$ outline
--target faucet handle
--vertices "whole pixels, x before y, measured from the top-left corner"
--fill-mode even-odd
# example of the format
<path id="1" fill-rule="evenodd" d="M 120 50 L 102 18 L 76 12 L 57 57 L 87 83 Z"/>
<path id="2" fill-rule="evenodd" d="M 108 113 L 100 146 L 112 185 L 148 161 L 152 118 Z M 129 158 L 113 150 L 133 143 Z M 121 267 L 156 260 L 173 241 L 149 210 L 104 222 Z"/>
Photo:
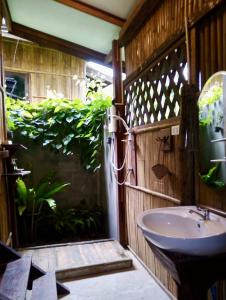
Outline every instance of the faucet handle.
<path id="1" fill-rule="evenodd" d="M 204 209 L 204 215 L 206 220 L 210 220 L 210 211 L 208 209 Z"/>

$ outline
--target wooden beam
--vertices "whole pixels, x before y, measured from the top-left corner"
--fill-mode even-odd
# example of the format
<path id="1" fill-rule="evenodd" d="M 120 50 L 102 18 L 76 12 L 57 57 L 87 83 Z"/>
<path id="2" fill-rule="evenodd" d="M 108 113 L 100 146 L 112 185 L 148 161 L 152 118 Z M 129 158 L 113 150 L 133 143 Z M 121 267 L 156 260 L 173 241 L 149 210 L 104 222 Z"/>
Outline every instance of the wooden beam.
<path id="1" fill-rule="evenodd" d="M 6 0 L 1 0 L 1 4 L 3 16 L 5 18 L 6 24 L 8 31 L 12 30 L 11 29 L 11 26 L 12 22 L 11 15 L 9 9 L 8 4 Z"/>
<path id="2" fill-rule="evenodd" d="M 145 22 L 149 19 L 154 10 L 163 2 L 159 0 L 140 0 L 128 18 L 126 22 L 122 28 L 120 33 L 119 42 L 120 47 L 124 46 L 129 43 L 143 26 Z"/>
<path id="3" fill-rule="evenodd" d="M 85 60 L 91 60 L 104 65 L 106 63 L 104 63 L 106 55 L 104 54 L 88 48 L 53 36 L 37 30 L 24 26 L 14 22 L 12 22 L 12 27 L 10 33 L 34 42 L 42 46 L 55 49 L 77 57 L 81 58 Z"/>
<path id="4" fill-rule="evenodd" d="M 96 17 L 100 19 L 118 26 L 121 27 L 124 25 L 126 20 L 107 12 L 95 7 L 77 0 L 55 0 L 55 1 L 83 12 L 92 16 Z"/>

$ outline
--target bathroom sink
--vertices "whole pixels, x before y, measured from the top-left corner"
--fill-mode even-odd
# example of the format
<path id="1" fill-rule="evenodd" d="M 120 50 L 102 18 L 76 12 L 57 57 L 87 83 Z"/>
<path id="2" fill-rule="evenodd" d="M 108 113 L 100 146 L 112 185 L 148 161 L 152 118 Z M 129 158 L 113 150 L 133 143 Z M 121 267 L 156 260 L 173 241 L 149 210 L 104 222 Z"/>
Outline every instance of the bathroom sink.
<path id="1" fill-rule="evenodd" d="M 197 207 L 193 206 L 181 206 L 179 207 L 172 207 L 152 209 L 144 212 L 138 216 L 138 221 L 137 219 L 138 226 L 142 231 L 146 239 L 158 247 L 169 251 L 193 255 L 203 256 L 219 254 L 225 252 L 226 252 L 226 219 L 210 212 L 207 220 L 200 216 L 205 213 L 203 211 L 199 211 Z"/>

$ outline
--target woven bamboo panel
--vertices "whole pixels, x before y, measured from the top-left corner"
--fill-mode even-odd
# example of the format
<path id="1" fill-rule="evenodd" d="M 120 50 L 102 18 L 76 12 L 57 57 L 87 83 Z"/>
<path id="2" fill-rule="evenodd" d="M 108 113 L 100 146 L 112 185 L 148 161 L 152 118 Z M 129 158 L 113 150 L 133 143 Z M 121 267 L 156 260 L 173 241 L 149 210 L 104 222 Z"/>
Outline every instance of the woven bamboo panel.
<path id="1" fill-rule="evenodd" d="M 154 255 L 151 250 L 144 238 L 142 232 L 137 226 L 137 217 L 140 213 L 144 211 L 152 208 L 173 206 L 173 204 L 165 200 L 135 190 L 130 188 L 131 187 L 126 187 L 126 213 L 127 219 L 128 237 L 129 245 L 133 250 L 141 259 L 145 264 L 160 280 L 165 287 L 175 296 L 177 295 L 176 285 L 170 275 L 165 269 Z"/>
<path id="2" fill-rule="evenodd" d="M 172 136 L 172 151 L 166 152 L 160 150 L 160 143 L 158 139 L 160 133 L 163 128 L 168 128 L 170 129 L 172 125 L 179 125 L 179 119 L 174 121 L 160 122 L 159 123 L 160 126 L 164 124 L 166 126 L 160 129 L 156 126 L 157 127 L 152 127 L 152 130 L 141 133 L 136 133 L 136 150 L 137 172 L 137 185 L 141 187 L 149 189 L 178 199 L 182 198 L 181 197 L 181 189 L 179 155 L 180 150 L 179 145 L 179 136 Z M 154 174 L 152 167 L 158 163 L 163 164 L 167 167 L 170 173 L 161 179 L 158 179 Z"/>
<path id="3" fill-rule="evenodd" d="M 84 96 L 83 91 L 84 87 L 81 83 L 85 76 L 85 61 L 70 55 L 54 50 L 42 47 L 35 44 L 22 41 L 17 42 L 17 41 L 9 39 L 4 39 L 3 47 L 4 63 L 4 70 L 12 72 L 27 73 L 29 77 L 29 99 L 37 100 L 45 98 L 50 90 L 54 91 L 58 94 L 62 94 L 66 98 L 72 99 L 75 98 L 81 98 Z M 80 79 L 80 83 L 72 78 L 75 74 Z"/>
<path id="4" fill-rule="evenodd" d="M 150 18 L 149 20 L 132 41 L 127 45 L 125 50 L 126 56 L 126 71 L 127 75 L 128 75 L 137 70 L 153 53 L 157 49 L 163 44 L 170 38 L 175 35 L 179 32 L 184 30 L 184 14 L 185 10 L 184 6 L 185 2 L 184 0 L 164 0 L 161 5 Z M 204 11 L 208 11 L 218 3 L 222 1 L 218 0 L 193 0 L 191 1 L 187 1 L 187 12 L 189 21 L 191 22 L 196 19 L 198 15 L 202 14 Z"/>

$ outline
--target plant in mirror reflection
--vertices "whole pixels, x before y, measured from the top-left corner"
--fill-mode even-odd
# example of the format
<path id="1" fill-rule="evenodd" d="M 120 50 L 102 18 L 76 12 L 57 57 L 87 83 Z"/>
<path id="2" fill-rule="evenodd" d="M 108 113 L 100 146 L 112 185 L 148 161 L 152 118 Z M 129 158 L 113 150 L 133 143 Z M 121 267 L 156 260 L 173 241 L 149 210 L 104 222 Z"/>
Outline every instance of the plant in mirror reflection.
<path id="1" fill-rule="evenodd" d="M 203 182 L 209 186 L 213 187 L 220 190 L 221 188 L 222 190 L 225 186 L 225 183 L 221 180 L 218 179 L 217 175 L 219 164 L 217 164 L 217 165 L 209 169 L 207 173 L 202 175 L 200 173 L 199 175 Z"/>
<path id="2" fill-rule="evenodd" d="M 204 93 L 202 94 L 198 102 L 199 110 L 199 122 L 200 126 L 206 126 L 211 125 L 211 124 L 213 120 L 213 109 L 212 105 L 221 99 L 223 94 L 223 88 L 217 84 L 212 86 Z"/>

